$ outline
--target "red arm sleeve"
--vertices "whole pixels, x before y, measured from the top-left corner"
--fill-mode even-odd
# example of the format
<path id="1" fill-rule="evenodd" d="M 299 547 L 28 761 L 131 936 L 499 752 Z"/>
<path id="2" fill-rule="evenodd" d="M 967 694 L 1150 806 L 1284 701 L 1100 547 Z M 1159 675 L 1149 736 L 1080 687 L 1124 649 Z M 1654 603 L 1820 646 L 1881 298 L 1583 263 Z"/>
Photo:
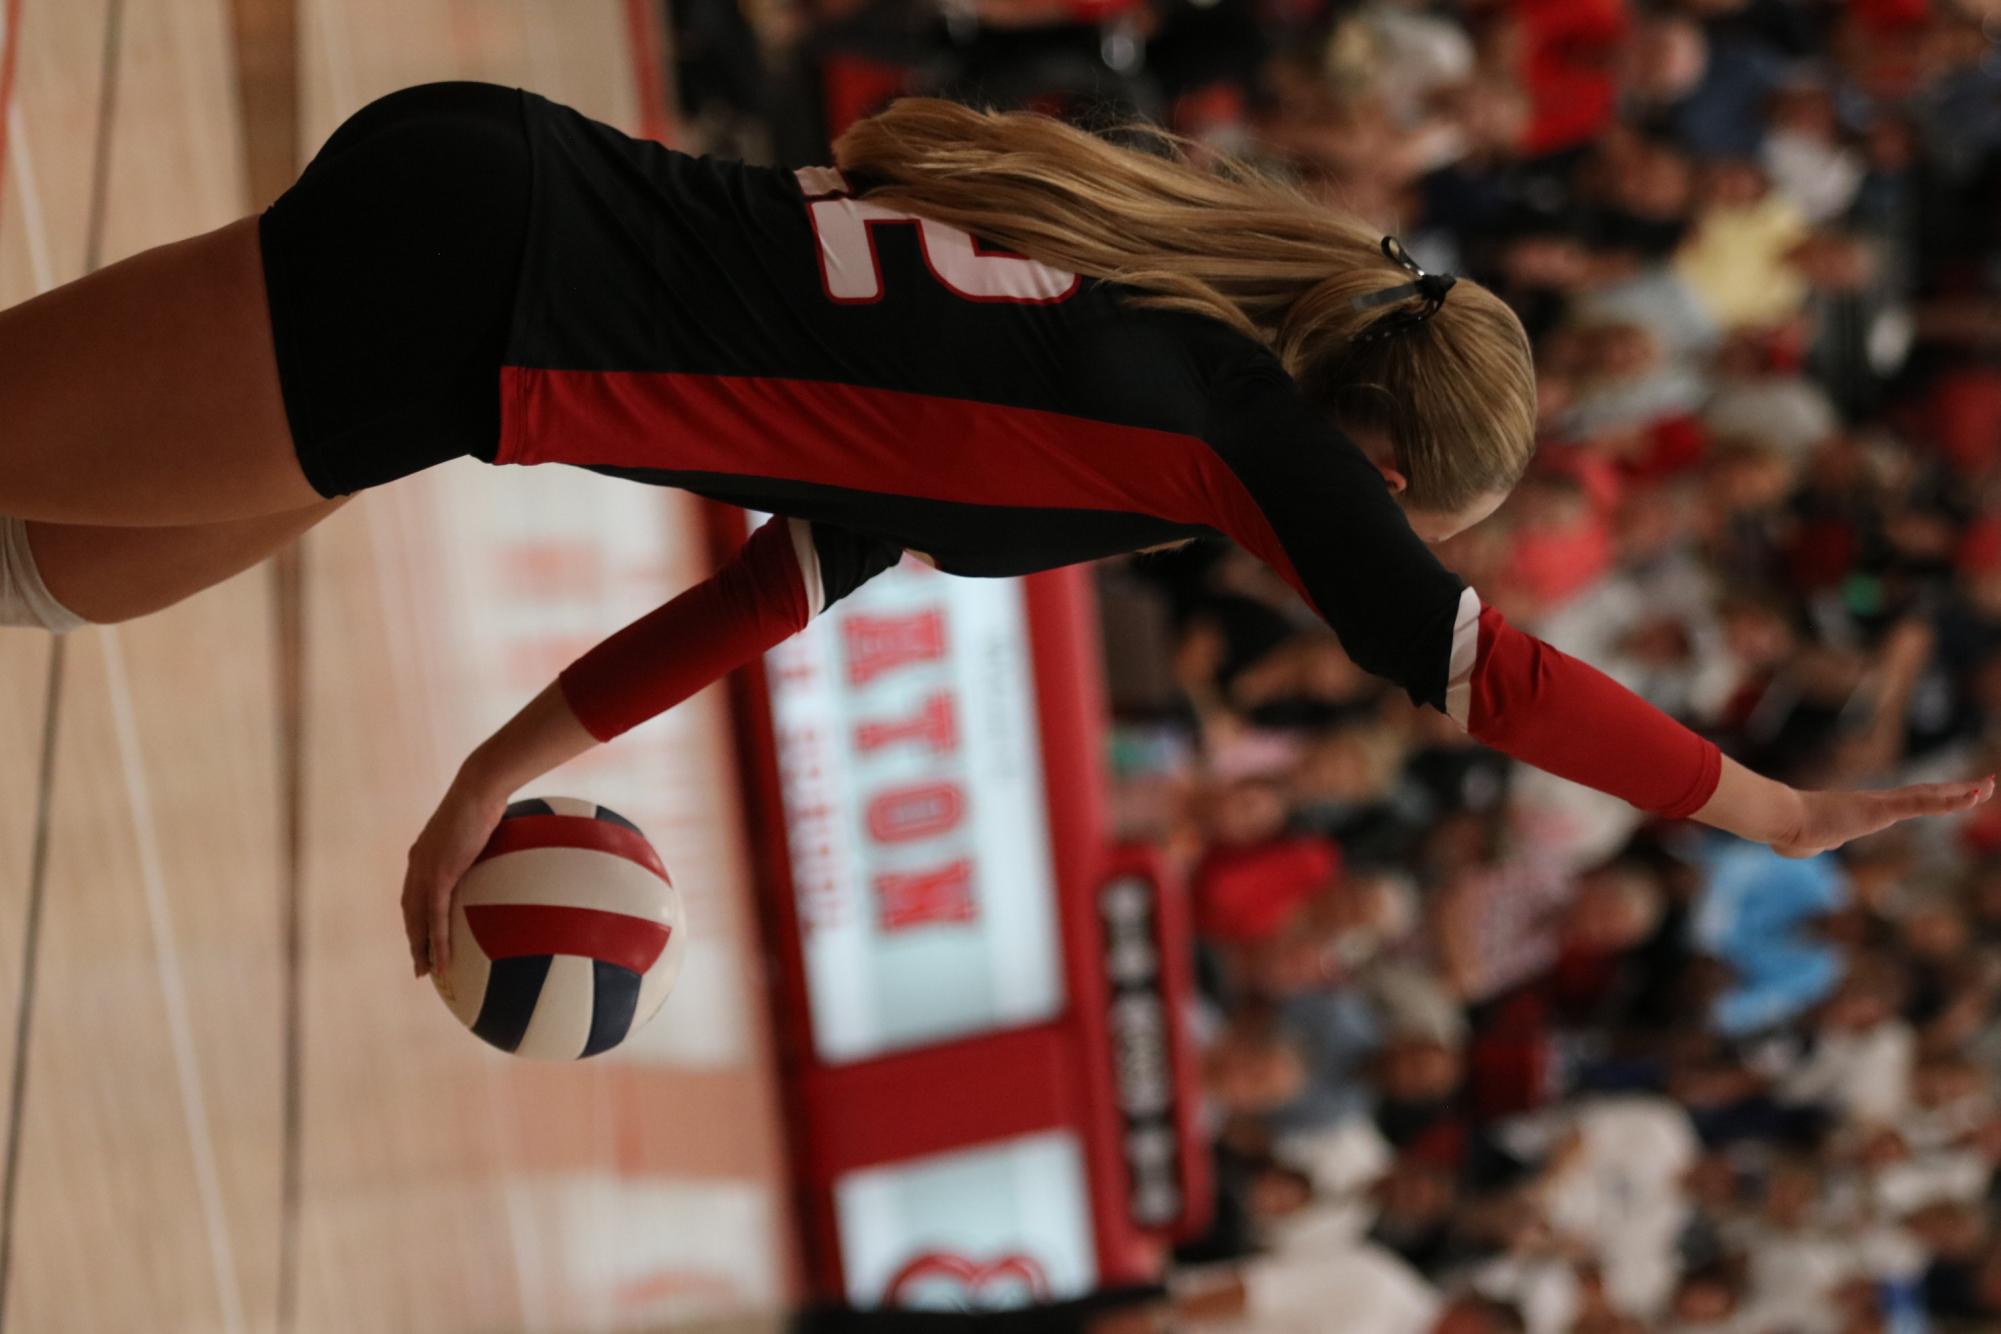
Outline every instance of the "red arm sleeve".
<path id="1" fill-rule="evenodd" d="M 1466 724 L 1470 733 L 1487 745 L 1551 773 L 1622 798 L 1637 807 L 1669 819 L 1687 818 L 1709 801 L 1720 779 L 1721 757 L 1718 748 L 1591 667 L 1513 628 L 1489 607 L 1478 615 L 1478 654 L 1470 678 Z"/>
<path id="2" fill-rule="evenodd" d="M 1219 527 L 1277 570 L 1330 625 L 1357 666 L 1403 685 L 1414 701 L 1444 710 L 1482 742 L 1518 759 L 1672 819 L 1685 817 L 1707 802 L 1721 774 L 1717 748 L 1594 669 L 1514 629 L 1448 570 L 1414 533 L 1366 457 L 1306 402 L 1275 362 L 1260 361 L 1220 399 L 1217 426 L 1208 439 L 1228 471 L 1214 482 Z"/>
<path id="3" fill-rule="evenodd" d="M 566 669 L 559 678 L 565 698 L 588 732 L 601 741 L 611 740 L 668 708 L 803 628 L 809 619 L 807 594 L 787 521 L 777 518 L 760 527 L 723 569 L 607 639 Z"/>
<path id="4" fill-rule="evenodd" d="M 721 570 L 595 647 L 561 674 L 559 684 L 573 712 L 592 736 L 606 742 L 641 724 L 804 628 L 813 615 L 895 561 L 902 553 L 893 545 L 818 523 L 775 518 L 763 525 Z"/>

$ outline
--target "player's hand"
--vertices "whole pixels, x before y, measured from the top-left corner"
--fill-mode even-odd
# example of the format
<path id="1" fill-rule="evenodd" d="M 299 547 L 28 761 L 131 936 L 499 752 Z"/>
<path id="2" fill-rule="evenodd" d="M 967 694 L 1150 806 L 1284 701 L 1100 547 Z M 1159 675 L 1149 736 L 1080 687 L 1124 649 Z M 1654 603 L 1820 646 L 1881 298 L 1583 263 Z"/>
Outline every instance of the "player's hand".
<path id="1" fill-rule="evenodd" d="M 1994 796 L 1996 779 L 1992 775 L 1976 782 L 1920 785 L 1879 791 L 1801 791 L 1796 821 L 1770 842 L 1775 851 L 1790 857 L 1809 857 L 1915 817 L 1961 813 L 1972 809 Z"/>
<path id="2" fill-rule="evenodd" d="M 450 914 L 453 892 L 504 816 L 507 798 L 462 779 L 455 782 L 409 851 L 401 906 L 416 977 L 435 972 L 441 981 L 448 976 L 451 943 Z"/>

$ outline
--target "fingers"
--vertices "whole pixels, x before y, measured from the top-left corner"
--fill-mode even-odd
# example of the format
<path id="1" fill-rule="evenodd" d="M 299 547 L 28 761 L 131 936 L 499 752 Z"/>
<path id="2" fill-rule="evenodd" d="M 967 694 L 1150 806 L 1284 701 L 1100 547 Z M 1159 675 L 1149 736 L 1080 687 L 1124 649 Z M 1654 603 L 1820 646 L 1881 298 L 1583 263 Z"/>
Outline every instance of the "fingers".
<path id="1" fill-rule="evenodd" d="M 421 877 L 418 868 L 418 856 L 414 848 L 410 854 L 401 900 L 401 907 L 415 974 L 419 979 L 427 973 L 430 964 L 429 943 L 429 921 Z"/>
<path id="2" fill-rule="evenodd" d="M 1890 822 L 1922 816 L 1948 814 L 1971 809 L 1990 799 L 1995 791 L 1995 779 L 1991 775 L 1979 782 L 1922 785 L 1900 789 L 1883 794 L 1885 814 Z"/>
<path id="3" fill-rule="evenodd" d="M 1910 819 L 1964 813 L 1991 799 L 1997 788 L 1994 774 L 1975 782 L 1916 785 L 1882 791 L 1810 794 L 1814 812 L 1802 837 L 1773 846 L 1785 856 L 1809 856 L 1839 847 Z"/>
<path id="4" fill-rule="evenodd" d="M 450 916 L 454 885 L 453 880 L 430 869 L 432 859 L 413 847 L 402 897 L 403 914 L 415 976 L 420 978 L 429 973 L 449 998 L 451 992 L 449 977 L 451 954 Z"/>
<path id="5" fill-rule="evenodd" d="M 441 877 L 431 890 L 429 903 L 430 919 L 430 958 L 432 970 L 442 982 L 448 977 L 451 960 L 451 911 L 453 883 Z"/>
<path id="6" fill-rule="evenodd" d="M 431 974 L 442 992 L 450 999 L 450 967 L 452 963 L 452 906 L 457 886 L 504 815 L 504 802 L 484 797 L 455 785 L 410 848 L 402 901 L 406 933 L 416 976 Z"/>
<path id="7" fill-rule="evenodd" d="M 1875 794 L 1866 826 L 1847 835 L 1841 842 L 1885 829 L 1909 819 L 1956 814 L 1968 811 L 1991 799 L 1995 790 L 1995 778 L 1991 775 L 1977 782 L 1917 785 Z"/>

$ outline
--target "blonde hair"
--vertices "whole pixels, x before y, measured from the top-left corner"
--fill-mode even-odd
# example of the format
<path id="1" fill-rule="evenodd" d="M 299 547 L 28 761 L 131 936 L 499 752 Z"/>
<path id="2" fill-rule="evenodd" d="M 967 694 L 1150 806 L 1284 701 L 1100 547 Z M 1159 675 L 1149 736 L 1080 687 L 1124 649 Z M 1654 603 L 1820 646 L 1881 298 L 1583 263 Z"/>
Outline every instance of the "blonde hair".
<path id="1" fill-rule="evenodd" d="M 857 175 L 870 198 L 961 229 L 1057 268 L 1137 289 L 1136 305 L 1193 312 L 1221 322 L 1267 345 L 1306 392 L 1348 429 L 1386 434 L 1417 508 L 1449 513 L 1518 482 L 1534 450 L 1536 398 L 1529 342 L 1514 312 L 1484 287 L 1461 280 L 1431 321 L 1388 338 L 1357 340 L 1373 323 L 1410 309 L 1408 303 L 1357 311 L 1355 298 L 1407 283 L 1411 275 L 1383 255 L 1377 233 L 1240 160 L 1226 160 L 1207 171 L 1188 161 L 1186 141 L 1143 126 L 1118 131 L 1151 151 L 1123 145 L 1035 113 L 981 111 L 937 99 L 905 99 L 848 129 L 834 144 L 837 165 Z"/>

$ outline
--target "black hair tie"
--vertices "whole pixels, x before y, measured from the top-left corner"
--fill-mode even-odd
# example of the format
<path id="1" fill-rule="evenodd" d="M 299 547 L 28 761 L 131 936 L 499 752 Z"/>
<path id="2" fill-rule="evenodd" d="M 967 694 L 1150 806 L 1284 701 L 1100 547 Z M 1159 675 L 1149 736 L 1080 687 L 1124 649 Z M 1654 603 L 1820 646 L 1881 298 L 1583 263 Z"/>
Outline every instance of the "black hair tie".
<path id="1" fill-rule="evenodd" d="M 1413 275 L 1413 281 L 1355 298 L 1351 303 L 1354 310 L 1367 310 L 1421 298 L 1424 304 L 1416 309 L 1399 311 L 1373 322 L 1353 340 L 1358 343 L 1386 340 L 1428 321 L 1441 309 L 1447 294 L 1457 280 L 1455 274 L 1428 274 L 1408 254 L 1396 238 L 1387 236 L 1381 242 L 1382 254 Z"/>

